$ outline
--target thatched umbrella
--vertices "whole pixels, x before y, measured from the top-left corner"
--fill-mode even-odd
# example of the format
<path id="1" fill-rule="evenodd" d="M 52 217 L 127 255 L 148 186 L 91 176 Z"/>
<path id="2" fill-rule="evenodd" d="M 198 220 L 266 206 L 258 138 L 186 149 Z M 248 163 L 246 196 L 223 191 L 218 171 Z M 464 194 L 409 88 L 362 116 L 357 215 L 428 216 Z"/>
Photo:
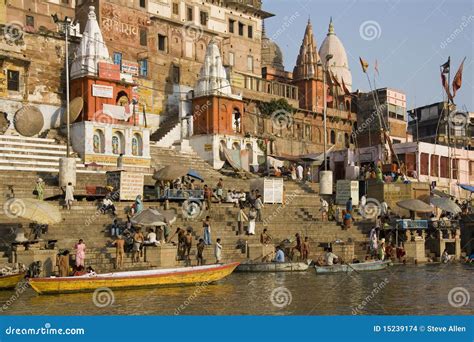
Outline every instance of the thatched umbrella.
<path id="1" fill-rule="evenodd" d="M 415 212 L 422 213 L 429 213 L 433 211 L 433 208 L 429 205 L 422 201 L 418 199 L 410 199 L 406 200 L 403 200 L 396 203 L 400 208 Z"/>
<path id="2" fill-rule="evenodd" d="M 160 211 L 156 209 L 148 208 L 143 210 L 139 213 L 133 216 L 131 219 L 132 224 L 137 225 L 148 227 L 153 226 L 151 227 L 158 226 L 164 226 L 168 224 L 172 224 L 176 220 L 176 216 L 174 212 L 168 211 Z"/>
<path id="3" fill-rule="evenodd" d="M 28 105 L 23 107 L 15 113 L 14 122 L 15 129 L 22 135 L 29 137 L 33 136 L 39 133 L 43 127 L 44 123 L 43 115 L 38 108 L 33 106 Z"/>
<path id="4" fill-rule="evenodd" d="M 442 197 L 432 197 L 430 201 L 433 205 L 445 211 L 455 214 L 461 213 L 461 209 L 455 202 L 448 198 Z"/>
<path id="5" fill-rule="evenodd" d="M 30 199 L 10 198 L 4 205 L 4 209 L 7 216 L 13 218 L 23 218 L 39 224 L 54 224 L 62 221 L 62 216 L 57 206 L 54 206 L 46 202 L 34 199 Z"/>
<path id="6" fill-rule="evenodd" d="M 153 179 L 158 180 L 173 180 L 184 176 L 188 174 L 189 168 L 181 165 L 169 165 L 155 172 L 153 176 Z"/>

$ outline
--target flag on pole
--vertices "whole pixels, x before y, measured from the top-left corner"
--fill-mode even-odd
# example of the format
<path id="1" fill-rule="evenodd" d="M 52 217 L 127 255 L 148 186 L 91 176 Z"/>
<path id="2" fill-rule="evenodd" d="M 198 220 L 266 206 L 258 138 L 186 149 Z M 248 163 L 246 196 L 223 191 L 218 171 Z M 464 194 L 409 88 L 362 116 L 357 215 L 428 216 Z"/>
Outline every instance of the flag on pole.
<path id="1" fill-rule="evenodd" d="M 441 75 L 442 85 L 448 97 L 448 101 L 451 101 L 453 104 L 453 96 L 450 91 L 449 86 L 446 75 L 447 74 L 450 72 L 450 58 L 449 56 L 447 61 L 448 62 L 446 62 L 440 66 L 441 70 Z"/>
<path id="2" fill-rule="evenodd" d="M 377 76 L 379 76 L 378 62 L 376 58 L 374 66 L 375 73 L 376 71 Z"/>
<path id="3" fill-rule="evenodd" d="M 369 66 L 368 62 L 364 60 L 360 57 L 359 56 L 361 66 L 364 73 L 366 73 L 367 69 Z"/>
<path id="4" fill-rule="evenodd" d="M 454 79 L 452 83 L 452 91 L 453 89 L 452 97 L 454 98 L 457 91 L 457 90 L 461 88 L 462 82 L 462 77 L 464 61 L 465 61 L 466 57 L 465 56 L 458 69 L 458 70 L 455 75 Z"/>
<path id="5" fill-rule="evenodd" d="M 351 93 L 346 86 L 344 81 L 342 77 L 341 76 L 342 87 L 344 91 L 345 95 L 350 95 Z"/>
<path id="6" fill-rule="evenodd" d="M 442 70 L 441 72 L 444 74 L 445 73 L 449 73 L 450 71 L 450 57 L 449 55 L 447 62 L 446 61 L 443 65 L 439 66 L 443 69 Z"/>

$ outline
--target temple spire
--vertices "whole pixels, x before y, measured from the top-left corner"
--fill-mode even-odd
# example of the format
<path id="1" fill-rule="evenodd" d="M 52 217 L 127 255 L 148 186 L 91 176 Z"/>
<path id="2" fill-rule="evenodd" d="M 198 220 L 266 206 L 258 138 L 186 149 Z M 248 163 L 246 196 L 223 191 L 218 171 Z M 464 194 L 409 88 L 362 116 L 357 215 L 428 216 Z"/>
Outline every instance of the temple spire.
<path id="1" fill-rule="evenodd" d="M 82 36 L 81 41 L 76 51 L 76 56 L 71 66 L 71 79 L 73 79 L 85 76 L 97 76 L 98 70 L 98 62 L 107 62 L 112 63 L 108 50 L 104 42 L 103 38 L 97 19 L 94 6 L 89 6 L 88 20 Z"/>
<path id="2" fill-rule="evenodd" d="M 320 59 L 317 49 L 317 47 L 313 32 L 312 25 L 310 19 L 308 19 L 308 23 L 306 27 L 304 36 L 297 59 L 297 62 L 293 72 L 293 76 L 295 80 L 313 78 L 317 76 L 318 70 L 318 63 Z"/>
<path id="3" fill-rule="evenodd" d="M 334 31 L 334 26 L 332 18 L 332 15 L 330 18 L 330 21 L 328 29 L 328 33 L 327 35 L 335 34 Z"/>

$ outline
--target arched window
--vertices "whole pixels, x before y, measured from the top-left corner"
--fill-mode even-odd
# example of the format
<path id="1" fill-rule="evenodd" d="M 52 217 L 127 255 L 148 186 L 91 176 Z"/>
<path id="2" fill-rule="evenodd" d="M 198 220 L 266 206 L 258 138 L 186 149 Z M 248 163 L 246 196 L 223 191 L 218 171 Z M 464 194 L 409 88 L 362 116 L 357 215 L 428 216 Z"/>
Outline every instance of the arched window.
<path id="1" fill-rule="evenodd" d="M 350 141 L 349 134 L 345 133 L 344 135 L 344 139 L 345 147 L 348 148 L 350 147 Z"/>
<path id="2" fill-rule="evenodd" d="M 234 108 L 232 114 L 232 127 L 234 132 L 240 133 L 241 131 L 241 114 L 238 108 Z"/>
<path id="3" fill-rule="evenodd" d="M 93 149 L 94 153 L 103 153 L 105 152 L 104 137 L 104 133 L 102 132 L 103 131 L 98 129 L 94 131 L 93 138 Z"/>
<path id="4" fill-rule="evenodd" d="M 120 91 L 117 95 L 116 101 L 116 105 L 121 106 L 125 106 L 129 105 L 129 100 L 127 95 L 126 92 L 122 91 Z"/>
<path id="5" fill-rule="evenodd" d="M 122 133 L 118 131 L 116 131 L 113 133 L 112 140 L 112 153 L 115 154 L 124 154 L 125 150 L 124 137 Z"/>
<path id="6" fill-rule="evenodd" d="M 332 144 L 336 144 L 336 134 L 334 130 L 331 130 L 330 133 L 330 143 Z"/>
<path id="7" fill-rule="evenodd" d="M 141 135 L 139 133 L 135 133 L 132 138 L 132 155 L 137 156 L 142 156 L 143 154 L 143 144 Z"/>

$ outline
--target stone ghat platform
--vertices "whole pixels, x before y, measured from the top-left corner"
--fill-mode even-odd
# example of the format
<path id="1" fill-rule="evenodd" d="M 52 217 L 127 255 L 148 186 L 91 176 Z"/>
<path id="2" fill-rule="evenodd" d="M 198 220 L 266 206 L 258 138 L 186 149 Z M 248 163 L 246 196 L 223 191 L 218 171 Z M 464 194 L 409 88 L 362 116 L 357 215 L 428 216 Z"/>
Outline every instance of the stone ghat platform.
<path id="1" fill-rule="evenodd" d="M 206 215 L 211 216 L 212 241 L 219 237 L 222 241 L 223 249 L 223 261 L 244 261 L 263 252 L 259 240 L 259 235 L 265 227 L 277 243 L 286 239 L 293 240 L 295 233 L 309 237 L 311 248 L 310 257 L 314 259 L 321 255 L 326 244 L 337 240 L 354 242 L 354 254 L 362 260 L 365 256 L 368 229 L 371 225 L 355 224 L 350 230 L 344 230 L 333 222 L 320 222 L 319 185 L 314 183 L 304 183 L 285 181 L 284 189 L 286 204 L 266 204 L 262 211 L 263 220 L 267 223 L 257 222 L 255 236 L 237 235 L 237 209 L 231 204 L 213 204 L 210 212 L 203 211 L 199 217 L 193 220 L 186 218 L 179 203 L 171 203 L 170 207 L 176 211 L 177 219 L 171 229 L 173 233 L 177 227 L 193 228 L 194 243 L 191 252 L 191 261 L 195 263 L 195 247 L 197 239 L 202 236 L 202 221 Z M 50 226 L 43 238 L 58 240 L 57 247 L 73 250 L 74 245 L 81 237 L 87 245 L 86 263 L 101 272 L 113 269 L 115 261 L 115 249 L 108 247 L 111 241 L 110 226 L 114 217 L 100 213 L 96 202 L 84 200 L 74 202 L 72 210 L 68 211 L 60 209 L 64 218 L 61 223 Z M 153 165 L 157 169 L 164 166 L 178 163 L 197 170 L 206 180 L 206 184 L 214 187 L 219 178 L 223 178 L 225 188 L 249 190 L 249 180 L 226 176 L 213 169 L 196 155 L 181 154 L 172 150 L 152 147 Z M 57 173 L 26 171 L 0 171 L 0 203 L 2 207 L 11 194 L 10 188 L 13 187 L 16 198 L 32 198 L 36 178 L 41 176 L 45 181 L 45 199 L 62 194 L 57 185 Z M 5 257 L 8 252 L 9 246 L 14 237 L 12 227 L 21 222 L 25 228 L 30 224 L 24 220 L 0 215 L 0 247 Z M 77 173 L 76 193 L 85 191 L 86 185 L 105 185 L 105 173 Z M 154 266 L 154 262 L 131 263 L 131 256 L 127 255 L 124 262 L 124 269 L 141 269 Z M 116 202 L 118 219 L 125 221 L 127 209 L 132 202 Z M 214 245 L 205 248 L 204 257 L 208 263 L 215 262 L 213 254 Z M 145 202 L 145 207 L 156 207 L 163 208 L 163 202 Z M 153 186 L 154 182 L 150 175 L 145 175 L 145 184 Z M 59 200 L 49 201 L 59 207 Z M 247 250 L 238 247 L 247 244 Z M 159 253 L 148 248 L 149 253 Z M 176 261 L 176 266 L 184 263 Z"/>

